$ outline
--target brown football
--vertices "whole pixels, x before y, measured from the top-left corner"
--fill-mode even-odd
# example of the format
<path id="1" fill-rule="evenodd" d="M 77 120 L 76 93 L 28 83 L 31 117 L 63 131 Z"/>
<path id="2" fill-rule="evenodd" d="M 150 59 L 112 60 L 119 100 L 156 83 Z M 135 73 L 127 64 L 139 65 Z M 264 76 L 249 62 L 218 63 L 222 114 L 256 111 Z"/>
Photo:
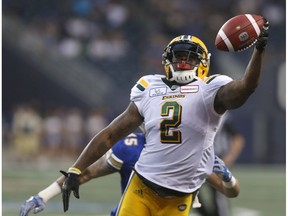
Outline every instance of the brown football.
<path id="1" fill-rule="evenodd" d="M 245 50 L 253 45 L 258 37 L 263 27 L 264 23 L 263 17 L 259 15 L 245 14 L 241 14 L 243 15 L 238 15 L 230 19 L 222 26 L 217 34 L 215 41 L 215 46 L 220 50 L 232 52 L 239 52 Z"/>

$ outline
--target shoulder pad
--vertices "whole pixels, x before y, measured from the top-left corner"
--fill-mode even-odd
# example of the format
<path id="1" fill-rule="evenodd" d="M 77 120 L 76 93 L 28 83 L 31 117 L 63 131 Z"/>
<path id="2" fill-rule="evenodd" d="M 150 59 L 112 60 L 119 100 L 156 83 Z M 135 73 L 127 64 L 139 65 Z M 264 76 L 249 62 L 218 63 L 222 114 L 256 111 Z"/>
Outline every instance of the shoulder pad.
<path id="1" fill-rule="evenodd" d="M 204 82 L 209 83 L 210 82 L 218 76 L 221 74 L 214 74 L 216 75 L 212 75 L 208 77 L 206 77 L 204 78 Z"/>
<path id="2" fill-rule="evenodd" d="M 215 80 L 218 80 L 215 82 L 224 82 L 222 81 L 227 82 L 228 80 L 228 82 L 232 81 L 232 78 L 226 75 L 216 74 L 205 78 L 204 81 L 207 85 L 208 84 Z"/>

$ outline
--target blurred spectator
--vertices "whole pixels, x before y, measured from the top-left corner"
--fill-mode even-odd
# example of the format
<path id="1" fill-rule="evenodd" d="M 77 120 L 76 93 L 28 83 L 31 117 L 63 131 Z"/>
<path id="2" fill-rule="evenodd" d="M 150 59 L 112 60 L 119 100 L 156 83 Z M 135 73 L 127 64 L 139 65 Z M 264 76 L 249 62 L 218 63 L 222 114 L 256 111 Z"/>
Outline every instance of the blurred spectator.
<path id="1" fill-rule="evenodd" d="M 68 37 L 74 38 L 80 40 L 88 40 L 94 36 L 100 33 L 99 25 L 97 22 L 93 22 L 87 19 L 80 17 L 72 17 L 67 19 L 64 25 L 64 29 L 66 30 Z"/>
<path id="2" fill-rule="evenodd" d="M 278 102 L 280 107 L 284 110 L 286 110 L 286 62 L 282 62 L 279 66 L 278 70 L 277 83 L 277 102 Z"/>
<path id="3" fill-rule="evenodd" d="M 13 149 L 16 156 L 16 160 L 23 161 L 29 161 L 30 159 L 34 161 L 38 156 L 40 148 L 41 142 L 42 120 L 38 113 L 34 109 L 28 105 L 21 105 L 17 107 L 17 108 L 14 114 L 12 122 L 12 134 L 13 144 L 14 148 Z"/>
<path id="4" fill-rule="evenodd" d="M 82 50 L 81 44 L 79 40 L 72 38 L 64 38 L 59 44 L 59 50 L 62 55 L 68 58 L 75 58 L 79 56 Z"/>
<path id="5" fill-rule="evenodd" d="M 89 58 L 93 61 L 100 60 L 104 60 L 109 62 L 113 62 L 118 60 L 126 56 L 128 47 L 128 43 L 125 40 L 123 36 L 120 32 L 107 32 L 107 34 L 103 34 L 102 36 L 98 37 L 96 37 L 87 44 L 87 54 Z"/>
<path id="6" fill-rule="evenodd" d="M 63 134 L 64 130 L 63 119 L 63 110 L 59 108 L 50 108 L 44 118 L 43 125 L 43 138 L 45 145 L 45 149 L 43 153 L 50 158 L 56 158 L 61 155 L 61 154 L 63 150 Z"/>
<path id="7" fill-rule="evenodd" d="M 12 152 L 17 156 L 17 160 L 22 161 L 27 161 L 31 158 L 35 159 L 38 156 L 58 159 L 62 157 L 73 157 L 79 153 L 87 142 L 98 132 L 108 125 L 108 122 L 101 110 L 97 108 L 93 109 L 86 113 L 84 113 L 81 109 L 73 107 L 71 108 L 64 108 L 59 105 L 48 109 L 45 114 L 38 112 L 29 105 L 19 105 L 14 111 L 10 129 L 9 123 L 6 119 L 2 118 L 2 135 L 3 146 L 11 147 Z"/>
<path id="8" fill-rule="evenodd" d="M 164 49 L 163 48 L 163 44 L 167 44 L 169 43 L 169 39 L 164 35 L 166 34 L 158 33 L 151 33 L 149 36 L 147 45 L 146 43 L 144 48 L 142 57 L 143 66 L 141 70 L 138 74 L 135 75 L 135 79 L 140 77 L 143 76 L 143 72 L 145 74 L 150 74 L 152 70 L 153 71 L 155 71 L 152 73 L 157 73 L 161 74 L 163 70 L 163 66 L 159 58 L 161 58 Z"/>
<path id="9" fill-rule="evenodd" d="M 106 18 L 108 22 L 109 26 L 116 28 L 117 27 L 121 27 L 125 23 L 127 19 L 129 14 L 127 9 L 123 4 L 114 2 L 111 1 L 107 6 L 106 11 Z"/>
<path id="10" fill-rule="evenodd" d="M 252 1 L 248 0 L 240 0 L 236 2 L 233 7 L 234 9 L 234 13 L 237 14 L 242 14 L 247 13 L 256 14 L 254 13 L 258 14 L 258 10 L 259 12 L 262 4 L 263 6 L 263 0 Z"/>
<path id="11" fill-rule="evenodd" d="M 96 108 L 91 110 L 90 110 L 85 120 L 85 127 L 86 137 L 87 141 L 88 141 L 108 125 L 108 122 L 103 113 L 100 109 Z"/>
<path id="12" fill-rule="evenodd" d="M 63 150 L 66 154 L 67 155 L 72 157 L 77 156 L 82 149 L 82 146 L 84 142 L 84 133 L 83 128 L 84 130 L 82 111 L 78 108 L 74 107 L 69 109 L 68 110 L 65 114 L 63 121 L 64 125 L 64 143 L 63 147 L 66 148 Z"/>
<path id="13" fill-rule="evenodd" d="M 274 25 L 281 26 L 283 23 L 285 19 L 285 8 L 280 5 L 281 4 L 274 3 L 270 2 L 272 3 L 265 4 L 263 8 L 263 14 L 265 17 L 269 17 L 269 21 L 274 27 Z"/>
<path id="14" fill-rule="evenodd" d="M 230 113 L 226 112 L 223 118 L 218 130 L 215 138 L 214 143 L 215 154 L 221 158 L 225 163 L 227 167 L 231 167 L 234 164 L 241 153 L 243 148 L 244 148 L 245 142 L 244 136 L 236 129 L 235 124 Z M 228 199 L 224 195 L 219 192 L 217 192 L 215 188 L 209 184 L 205 183 L 200 190 L 199 197 L 200 203 L 202 203 L 202 207 L 196 210 L 203 216 L 229 216 L 231 215 L 229 203 Z"/>
<path id="15" fill-rule="evenodd" d="M 244 137 L 238 130 L 231 114 L 232 113 L 226 112 L 222 122 L 219 128 L 215 138 L 214 143 L 215 154 L 221 158 L 225 163 L 228 166 L 232 167 L 241 153 L 245 145 L 245 139 Z"/>

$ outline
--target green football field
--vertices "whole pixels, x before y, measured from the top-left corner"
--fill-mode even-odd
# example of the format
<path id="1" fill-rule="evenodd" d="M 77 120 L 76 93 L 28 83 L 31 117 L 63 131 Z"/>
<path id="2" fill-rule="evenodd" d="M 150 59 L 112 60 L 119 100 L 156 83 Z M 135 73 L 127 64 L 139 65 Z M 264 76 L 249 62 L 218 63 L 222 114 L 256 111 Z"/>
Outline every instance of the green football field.
<path id="1" fill-rule="evenodd" d="M 240 180 L 241 186 L 241 191 L 239 197 L 230 199 L 233 216 L 285 216 L 285 191 L 285 166 L 237 165 L 232 170 L 235 176 Z M 62 169 L 66 170 L 72 163 L 71 161 L 61 162 L 44 160 L 30 163 L 11 163 L 4 156 L 2 167 L 2 215 L 5 216 L 19 215 L 19 210 L 22 203 L 29 197 L 48 185 L 60 175 L 59 170 Z M 120 177 L 116 174 L 96 179 L 80 187 L 80 200 L 78 200 L 71 195 L 69 211 L 64 214 L 62 209 L 61 196 L 56 197 L 49 202 L 45 211 L 38 214 L 40 216 L 50 216 L 79 215 L 83 216 L 90 215 L 98 216 L 103 215 L 109 215 L 110 209 L 116 205 L 120 197 L 120 185 L 119 181 Z M 192 211 L 190 215 L 198 215 Z"/>

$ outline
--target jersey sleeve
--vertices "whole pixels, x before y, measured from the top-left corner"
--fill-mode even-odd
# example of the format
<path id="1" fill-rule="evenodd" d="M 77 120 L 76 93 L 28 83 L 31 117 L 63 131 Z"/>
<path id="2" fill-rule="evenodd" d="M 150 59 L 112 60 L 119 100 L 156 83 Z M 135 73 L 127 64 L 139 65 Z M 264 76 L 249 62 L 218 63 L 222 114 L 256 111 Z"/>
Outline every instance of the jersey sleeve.
<path id="1" fill-rule="evenodd" d="M 220 115 L 218 114 L 217 114 L 214 108 L 214 102 L 216 95 L 217 91 L 223 86 L 232 81 L 232 78 L 229 77 L 225 75 L 215 75 L 210 77 L 206 80 L 207 86 L 207 87 L 204 93 L 204 98 L 206 99 L 206 103 L 208 107 L 208 109 L 210 109 L 215 113 L 213 114 Z"/>
<path id="2" fill-rule="evenodd" d="M 146 93 L 146 89 L 148 88 L 149 84 L 148 80 L 148 76 L 142 76 L 133 87 L 131 90 L 130 99 L 130 101 L 133 101 L 138 108 L 140 114 L 143 116 L 143 113 L 142 113 L 140 108 L 143 107 L 142 104 L 143 103 L 145 103 L 143 99 Z"/>

